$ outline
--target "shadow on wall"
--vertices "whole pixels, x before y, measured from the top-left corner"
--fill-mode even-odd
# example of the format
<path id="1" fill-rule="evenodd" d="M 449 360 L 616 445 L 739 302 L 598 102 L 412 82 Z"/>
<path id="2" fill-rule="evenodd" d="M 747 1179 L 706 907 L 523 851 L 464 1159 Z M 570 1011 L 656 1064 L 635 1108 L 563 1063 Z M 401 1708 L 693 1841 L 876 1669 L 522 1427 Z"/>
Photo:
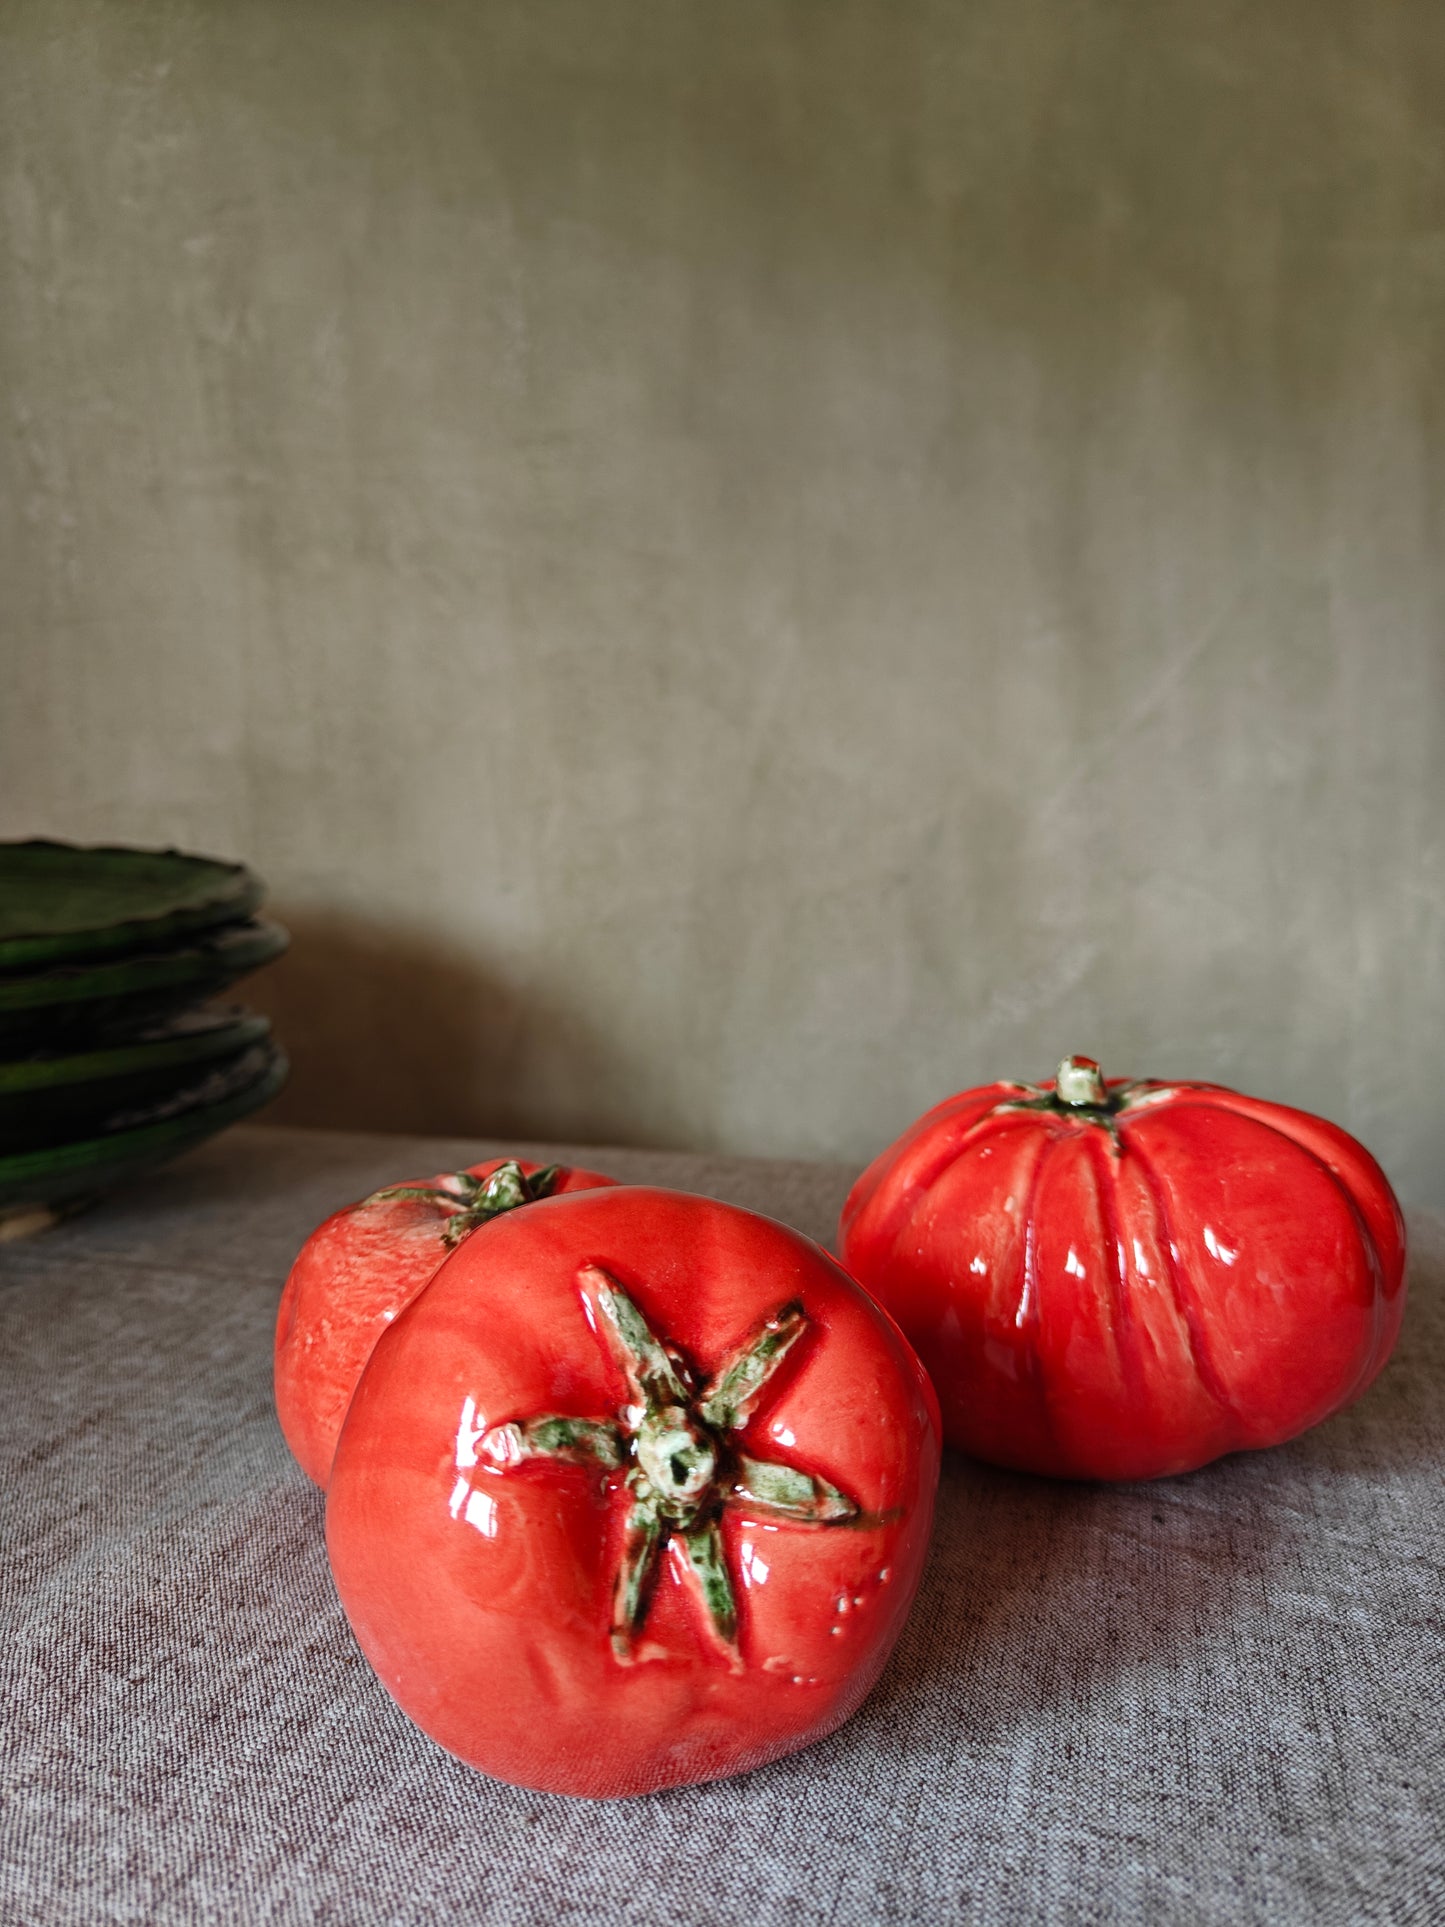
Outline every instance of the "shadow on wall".
<path id="1" fill-rule="evenodd" d="M 545 998 L 509 986 L 475 957 L 427 934 L 350 915 L 289 912 L 282 904 L 274 912 L 292 933 L 288 956 L 241 987 L 247 1001 L 270 1017 L 293 1062 L 289 1086 L 265 1115 L 270 1123 L 433 1134 L 559 1136 L 559 1112 L 568 1135 L 604 1136 L 608 1093 L 622 1073 L 601 1045 L 582 1030 L 574 1013 L 546 1007 Z"/>

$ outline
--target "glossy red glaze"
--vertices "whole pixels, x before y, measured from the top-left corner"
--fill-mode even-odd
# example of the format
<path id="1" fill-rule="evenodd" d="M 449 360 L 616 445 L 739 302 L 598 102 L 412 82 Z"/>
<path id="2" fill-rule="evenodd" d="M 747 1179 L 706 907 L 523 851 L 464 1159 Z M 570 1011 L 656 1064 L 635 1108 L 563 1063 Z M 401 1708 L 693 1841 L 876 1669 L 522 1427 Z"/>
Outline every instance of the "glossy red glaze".
<path id="1" fill-rule="evenodd" d="M 376 1197 L 348 1206 L 332 1215 L 307 1239 L 288 1276 L 279 1308 L 274 1343 L 274 1390 L 278 1418 L 291 1451 L 308 1478 L 325 1488 L 342 1421 L 361 1371 L 382 1331 L 430 1280 L 449 1253 L 442 1234 L 450 1213 L 441 1202 Z M 558 1193 L 611 1185 L 613 1179 L 570 1167 L 557 1180 Z M 492 1159 L 468 1168 L 470 1176 L 484 1179 L 508 1160 Z M 407 1182 L 444 1189 L 452 1183 L 452 1173 Z M 529 1177 L 542 1167 L 522 1161 L 520 1168 Z"/>
<path id="2" fill-rule="evenodd" d="M 1404 1229 L 1397 1203 L 1378 1165 L 1352 1137 L 1321 1119 L 1208 1084 L 1108 1084 L 1113 1110 L 1034 1107 L 1055 1088 L 1000 1084 L 964 1092 L 931 1110 L 861 1175 L 843 1210 L 839 1248 L 848 1267 L 898 1320 L 934 1377 L 948 1441 L 983 1460 L 1077 1479 L 1138 1479 L 1183 1472 L 1236 1449 L 1271 1446 L 1298 1434 L 1362 1394 L 1390 1355 L 1404 1310 Z"/>
<path id="3" fill-rule="evenodd" d="M 749 1770 L 818 1739 L 847 1719 L 870 1689 L 903 1625 L 926 1557 L 939 1459 L 937 1406 L 925 1375 L 897 1328 L 820 1248 L 779 1224 L 711 1199 L 631 1186 L 539 1202 L 500 1220 L 460 1248 L 375 1347 L 345 1422 L 328 1494 L 327 1539 L 338 1591 L 363 1650 L 402 1709 L 445 1748 L 491 1775 L 531 1788 L 594 1797 L 630 1795 Z M 484 1441 L 542 1414 L 625 1421 L 629 1389 L 588 1297 L 588 1278 L 618 1280 L 658 1338 L 706 1382 L 788 1301 L 802 1301 L 805 1328 L 737 1434 L 741 1450 L 831 1483 L 860 1509 L 848 1522 L 784 1521 L 733 1496 L 716 1515 L 738 1616 L 734 1651 L 718 1643 L 680 1541 L 668 1540 L 632 1651 L 620 1658 L 609 1635 L 638 1460 L 624 1470 L 547 1459 L 498 1465 Z"/>

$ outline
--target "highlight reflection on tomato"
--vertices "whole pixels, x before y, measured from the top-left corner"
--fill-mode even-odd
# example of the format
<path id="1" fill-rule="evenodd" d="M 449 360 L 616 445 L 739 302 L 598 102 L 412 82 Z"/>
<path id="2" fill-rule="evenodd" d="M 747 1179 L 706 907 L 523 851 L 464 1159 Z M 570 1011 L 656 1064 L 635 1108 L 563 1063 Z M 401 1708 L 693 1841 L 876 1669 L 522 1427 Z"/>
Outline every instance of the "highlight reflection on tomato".
<path id="1" fill-rule="evenodd" d="M 549 1195 L 610 1185 L 614 1180 L 582 1169 L 493 1158 L 460 1171 L 388 1187 L 331 1215 L 307 1240 L 288 1275 L 278 1312 L 274 1348 L 274 1391 L 278 1417 L 291 1452 L 307 1476 L 324 1490 L 346 1408 L 377 1337 L 426 1284 L 459 1241 L 507 1211 Z"/>
<path id="2" fill-rule="evenodd" d="M 1270 1446 L 1294 1436 L 1362 1394 L 1390 1356 L 1404 1310 L 1404 1226 L 1380 1167 L 1348 1133 L 1311 1115 L 1204 1083 L 1106 1082 L 1091 1059 L 1068 1058 L 1053 1085 L 998 1084 L 966 1091 L 931 1110 L 862 1174 L 843 1209 L 839 1247 L 848 1268 L 898 1320 L 932 1373 L 950 1442 L 999 1464 L 1070 1477 L 1132 1479 L 1182 1472 L 1237 1449 Z"/>
<path id="3" fill-rule="evenodd" d="M 327 1539 L 339 1594 L 365 1653 L 402 1708 L 443 1746 L 492 1775 L 540 1789 L 602 1798 L 741 1772 L 814 1741 L 847 1719 L 873 1684 L 904 1622 L 925 1558 L 938 1468 L 937 1407 L 921 1367 L 894 1325 L 822 1250 L 786 1227 L 712 1200 L 638 1186 L 542 1200 L 463 1244 L 375 1347 L 345 1421 L 328 1492 Z"/>

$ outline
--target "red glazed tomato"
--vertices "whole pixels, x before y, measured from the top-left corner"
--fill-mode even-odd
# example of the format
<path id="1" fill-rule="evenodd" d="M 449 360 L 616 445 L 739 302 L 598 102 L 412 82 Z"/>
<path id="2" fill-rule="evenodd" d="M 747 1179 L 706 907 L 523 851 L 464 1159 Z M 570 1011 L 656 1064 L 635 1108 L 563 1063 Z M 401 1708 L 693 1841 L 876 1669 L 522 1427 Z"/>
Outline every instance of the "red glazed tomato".
<path id="1" fill-rule="evenodd" d="M 274 1389 L 278 1418 L 291 1451 L 308 1478 L 325 1488 L 343 1418 L 362 1369 L 381 1332 L 428 1282 L 459 1240 L 501 1213 L 546 1195 L 611 1185 L 614 1180 L 583 1170 L 494 1159 L 458 1172 L 387 1188 L 332 1215 L 308 1238 L 289 1274 L 279 1307 L 274 1346 Z"/>
<path id="2" fill-rule="evenodd" d="M 999 1084 L 969 1091 L 937 1105 L 862 1174 L 843 1209 L 839 1248 L 848 1267 L 898 1320 L 934 1377 L 948 1441 L 983 1460 L 1078 1479 L 1138 1479 L 1183 1472 L 1237 1449 L 1271 1446 L 1302 1432 L 1363 1393 L 1390 1355 L 1404 1310 L 1404 1230 L 1397 1203 L 1378 1165 L 1352 1137 L 1321 1119 L 1208 1084 L 1104 1081 L 1091 1059 L 1067 1059 L 1055 1085 Z"/>
<path id="3" fill-rule="evenodd" d="M 545 1201 L 508 1217 L 461 1247 L 375 1347 L 345 1421 L 327 1497 L 327 1539 L 339 1594 L 363 1650 L 402 1709 L 442 1746 L 490 1775 L 540 1790 L 595 1797 L 630 1795 L 748 1770 L 816 1740 L 845 1721 L 873 1684 L 903 1624 L 925 1560 L 938 1467 L 937 1407 L 925 1375 L 897 1328 L 822 1250 L 795 1232 L 735 1207 L 680 1193 L 630 1186 Z"/>

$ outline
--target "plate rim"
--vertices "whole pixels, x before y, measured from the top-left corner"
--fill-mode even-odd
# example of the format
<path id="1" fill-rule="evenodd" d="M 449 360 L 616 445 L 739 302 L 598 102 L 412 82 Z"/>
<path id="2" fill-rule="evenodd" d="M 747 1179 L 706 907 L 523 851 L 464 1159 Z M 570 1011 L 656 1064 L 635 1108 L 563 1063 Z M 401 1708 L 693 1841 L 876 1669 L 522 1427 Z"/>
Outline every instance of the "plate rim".
<path id="1" fill-rule="evenodd" d="M 288 1054 L 280 1044 L 268 1038 L 259 1048 L 266 1054 L 255 1078 L 210 1106 L 199 1105 L 170 1118 L 38 1151 L 0 1157 L 0 1208 L 10 1211 L 22 1206 L 48 1204 L 59 1200 L 40 1191 L 29 1196 L 17 1188 L 33 1177 L 36 1183 L 95 1173 L 97 1194 L 108 1188 L 107 1167 L 140 1167 L 200 1142 L 265 1104 L 282 1089 L 290 1070 Z M 63 1183 L 58 1197 L 85 1195 L 84 1185 L 72 1190 Z"/>
<path id="2" fill-rule="evenodd" d="M 239 923 L 196 934 L 194 940 L 167 949 L 108 959 L 103 962 L 60 964 L 35 973 L 0 976 L 0 1015 L 22 1017 L 29 1012 L 46 1012 L 103 998 L 140 994 L 149 989 L 181 987 L 206 972 L 200 966 L 211 958 L 227 963 L 226 950 L 257 951 L 256 960 L 242 962 L 231 974 L 234 978 L 279 959 L 289 945 L 290 932 L 273 918 L 253 917 Z"/>
<path id="3" fill-rule="evenodd" d="M 17 1098 L 39 1092 L 68 1090 L 146 1070 L 208 1061 L 262 1043 L 271 1033 L 271 1020 L 263 1014 L 237 1006 L 227 1022 L 219 1022 L 209 1029 L 179 1036 L 129 1040 L 96 1049 L 0 1061 L 0 1099 Z M 52 1074 L 61 1066 L 67 1067 L 65 1076 Z"/>
<path id="4" fill-rule="evenodd" d="M 201 932 L 251 918 L 264 900 L 265 885 L 246 863 L 170 846 L 150 846 L 110 843 L 84 844 L 54 837 L 0 839 L 0 850 L 64 851 L 81 855 L 177 859 L 182 863 L 213 868 L 225 873 L 202 899 L 186 907 L 173 907 L 65 932 L 33 930 L 0 937 L 0 971 L 24 971 L 36 964 L 61 963 L 147 948 L 153 940 Z"/>

